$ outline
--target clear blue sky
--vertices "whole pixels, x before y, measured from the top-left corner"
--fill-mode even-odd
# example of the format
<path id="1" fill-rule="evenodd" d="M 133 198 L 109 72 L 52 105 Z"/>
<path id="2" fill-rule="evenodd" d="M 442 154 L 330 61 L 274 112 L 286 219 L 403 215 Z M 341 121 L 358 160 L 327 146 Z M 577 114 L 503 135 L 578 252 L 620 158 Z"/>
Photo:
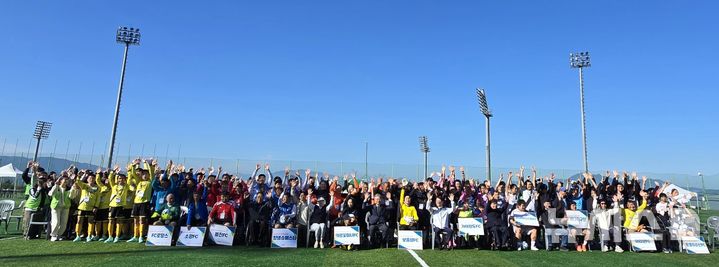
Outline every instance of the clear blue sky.
<path id="1" fill-rule="evenodd" d="M 27 138 L 37 120 L 54 121 L 53 138 L 103 142 L 109 138 L 123 49 L 113 41 L 117 25 L 141 27 L 143 45 L 131 48 L 118 139 L 122 143 L 182 145 L 183 154 L 201 157 L 338 161 L 364 161 L 364 141 L 370 142 L 370 162 L 420 163 L 417 136 L 429 135 L 433 163 L 484 165 L 484 122 L 476 103 L 474 87 L 485 87 L 493 110 L 493 161 L 496 166 L 534 165 L 549 168 L 582 169 L 577 70 L 569 69 L 568 52 L 590 50 L 593 66 L 585 72 L 590 169 L 632 169 L 659 172 L 718 173 L 717 108 L 719 77 L 716 1 L 225 1 L 220 3 L 169 1 L 74 1 L 70 4 L 56 1 L 5 1 L 0 10 L 0 90 L 2 94 L 4 119 L 0 137 Z"/>

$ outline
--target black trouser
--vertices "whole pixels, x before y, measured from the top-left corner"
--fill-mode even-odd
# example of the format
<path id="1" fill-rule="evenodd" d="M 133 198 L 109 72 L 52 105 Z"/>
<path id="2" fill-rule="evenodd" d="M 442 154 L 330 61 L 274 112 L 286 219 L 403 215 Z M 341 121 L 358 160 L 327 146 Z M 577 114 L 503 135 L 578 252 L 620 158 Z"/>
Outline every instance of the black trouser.
<path id="1" fill-rule="evenodd" d="M 372 239 L 379 230 L 381 236 L 380 240 L 380 244 L 382 244 L 388 240 L 388 232 L 389 234 L 388 228 L 386 224 L 380 223 L 382 224 L 377 224 L 369 225 L 368 228 L 368 236 L 371 244 L 369 245 L 376 244 Z"/>
<path id="2" fill-rule="evenodd" d="M 453 231 L 450 227 L 444 228 L 433 227 L 434 232 L 435 234 L 435 238 L 434 242 L 436 242 L 440 244 L 441 245 L 447 245 L 449 240 L 451 237 L 453 233 Z"/>
<path id="3" fill-rule="evenodd" d="M 507 241 L 507 226 L 502 226 L 496 225 L 491 227 L 490 228 L 489 230 L 492 235 L 494 239 L 494 246 L 496 247 L 505 246 Z"/>

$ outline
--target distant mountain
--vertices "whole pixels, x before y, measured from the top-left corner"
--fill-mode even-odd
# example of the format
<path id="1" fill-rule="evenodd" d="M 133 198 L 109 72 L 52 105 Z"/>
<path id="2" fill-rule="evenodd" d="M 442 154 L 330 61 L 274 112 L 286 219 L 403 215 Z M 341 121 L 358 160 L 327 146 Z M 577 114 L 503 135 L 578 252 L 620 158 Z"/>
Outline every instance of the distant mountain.
<path id="1" fill-rule="evenodd" d="M 54 171 L 58 172 L 67 168 L 71 165 L 75 165 L 79 169 L 89 169 L 94 170 L 98 168 L 98 166 L 91 164 L 78 162 L 65 159 L 58 158 L 52 157 L 39 157 L 38 161 L 43 168 L 45 168 L 47 172 Z M 9 163 L 12 163 L 14 167 L 22 171 L 27 167 L 27 163 L 33 159 L 25 157 L 9 156 L 0 156 L 0 166 L 3 166 Z"/>

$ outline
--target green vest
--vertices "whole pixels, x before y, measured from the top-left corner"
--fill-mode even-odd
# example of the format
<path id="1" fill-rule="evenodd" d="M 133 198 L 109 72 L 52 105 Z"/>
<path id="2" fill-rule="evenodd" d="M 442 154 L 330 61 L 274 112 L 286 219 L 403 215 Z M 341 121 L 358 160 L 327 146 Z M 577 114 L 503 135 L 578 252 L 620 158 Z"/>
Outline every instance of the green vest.
<path id="1" fill-rule="evenodd" d="M 70 194 L 70 190 L 65 190 L 63 193 L 60 189 L 56 189 L 51 197 L 52 199 L 50 206 L 52 209 L 61 208 L 65 209 L 69 209 L 71 204 Z"/>
<path id="2" fill-rule="evenodd" d="M 30 190 L 28 190 L 27 193 L 28 197 L 26 202 L 25 204 L 25 208 L 28 209 L 32 210 L 37 211 L 46 196 L 45 194 L 41 193 L 39 193 L 38 197 L 34 197 L 30 194 Z"/>

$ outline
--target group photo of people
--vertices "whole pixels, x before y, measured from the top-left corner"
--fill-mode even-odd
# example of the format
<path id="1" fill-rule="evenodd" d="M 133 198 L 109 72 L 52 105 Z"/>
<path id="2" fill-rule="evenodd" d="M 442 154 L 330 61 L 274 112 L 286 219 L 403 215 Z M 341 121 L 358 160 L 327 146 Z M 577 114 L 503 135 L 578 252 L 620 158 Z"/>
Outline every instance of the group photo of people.
<path id="1" fill-rule="evenodd" d="M 22 235 L 26 239 L 46 238 L 51 242 L 59 241 L 112 244 L 121 242 L 141 244 L 147 242 L 149 226 L 171 226 L 173 243 L 177 241 L 180 230 L 217 225 L 231 227 L 234 232 L 230 245 L 241 246 L 271 247 L 273 229 L 296 229 L 297 247 L 352 250 L 402 247 L 401 231 L 412 231 L 421 236 L 420 246 L 439 250 L 467 249 L 486 250 L 535 250 L 624 252 L 628 250 L 637 251 L 628 237 L 636 233 L 650 234 L 658 252 L 670 253 L 682 250 L 680 236 L 698 236 L 698 230 L 686 205 L 687 197 L 668 183 L 630 172 L 608 171 L 598 176 L 586 173 L 573 177 L 538 176 L 535 169 L 526 170 L 523 166 L 512 172 L 499 174 L 498 179 L 479 179 L 467 177 L 464 167 L 444 166 L 424 179 L 412 181 L 406 178 L 380 177 L 358 178 L 355 172 L 336 175 L 309 169 L 280 171 L 280 175 L 274 175 L 269 164 L 257 163 L 249 177 L 242 177 L 214 167 L 196 169 L 169 161 L 163 166 L 157 160 L 137 158 L 122 166 L 106 169 L 86 170 L 71 166 L 61 171 L 49 171 L 36 162 L 29 162 L 22 175 L 26 185 Z M 344 244 L 335 240 L 335 228 L 348 226 L 359 228 L 359 244 Z M 480 229 L 469 230 L 463 223 L 467 219 L 474 219 Z M 214 245 L 206 235 L 202 244 L 209 246 Z"/>

